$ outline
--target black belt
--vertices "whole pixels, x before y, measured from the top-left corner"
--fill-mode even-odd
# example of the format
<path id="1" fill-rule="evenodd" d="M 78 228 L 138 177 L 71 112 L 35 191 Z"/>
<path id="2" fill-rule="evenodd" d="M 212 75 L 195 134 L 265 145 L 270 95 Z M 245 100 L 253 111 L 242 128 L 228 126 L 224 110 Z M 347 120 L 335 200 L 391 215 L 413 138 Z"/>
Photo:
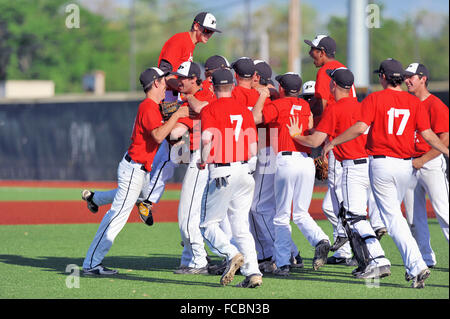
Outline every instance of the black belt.
<path id="1" fill-rule="evenodd" d="M 378 158 L 386 158 L 386 156 L 384 155 L 373 155 L 373 158 L 377 159 Z M 410 157 L 406 158 L 403 158 L 403 160 L 412 160 L 413 158 L 414 157 Z"/>
<path id="2" fill-rule="evenodd" d="M 126 161 L 131 162 L 132 160 L 132 159 L 129 155 L 128 153 L 127 153 L 124 158 L 125 158 Z M 141 171 L 142 170 L 146 172 L 148 172 L 144 165 L 142 165 L 141 167 Z"/>
<path id="3" fill-rule="evenodd" d="M 282 151 L 281 154 L 284 155 L 292 155 L 293 152 L 291 151 Z"/>
<path id="4" fill-rule="evenodd" d="M 216 163 L 215 162 L 214 167 L 220 167 L 231 166 L 231 163 Z M 244 164 L 248 163 L 248 161 L 242 161 L 239 163 Z"/>
<path id="5" fill-rule="evenodd" d="M 357 160 L 353 160 L 353 161 L 355 165 L 359 164 L 363 164 L 367 163 L 367 160 L 365 159 L 355 159 Z"/>

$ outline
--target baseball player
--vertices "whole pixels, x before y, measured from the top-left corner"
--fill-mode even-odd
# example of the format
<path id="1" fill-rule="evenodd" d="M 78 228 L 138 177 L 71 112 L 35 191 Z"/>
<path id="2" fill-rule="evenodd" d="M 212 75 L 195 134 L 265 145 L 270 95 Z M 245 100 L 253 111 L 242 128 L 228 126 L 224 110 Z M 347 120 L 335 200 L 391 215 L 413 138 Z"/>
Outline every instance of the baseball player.
<path id="1" fill-rule="evenodd" d="M 327 183 L 328 189 L 323 201 L 322 209 L 333 226 L 334 243 L 331 250 L 336 252 L 326 262 L 330 264 L 334 264 L 355 265 L 350 246 L 347 241 L 345 231 L 338 217 L 341 202 L 343 202 L 341 185 L 342 165 L 336 159 L 332 151 L 328 154 L 328 178 Z M 314 115 L 314 128 L 320 122 L 321 115 L 327 106 L 335 102 L 334 98 L 330 91 L 330 79 L 326 71 L 345 66 L 335 59 L 336 43 L 333 38 L 325 35 L 317 35 L 312 41 L 308 40 L 303 41 L 310 46 L 309 54 L 318 70 L 316 77 L 314 92 L 314 96 L 311 100 L 311 110 Z M 352 96 L 356 97 L 356 92 L 352 89 Z"/>
<path id="2" fill-rule="evenodd" d="M 118 189 L 110 209 L 105 215 L 89 248 L 83 263 L 83 275 L 112 275 L 117 274 L 116 270 L 108 269 L 102 265 L 103 258 L 108 252 L 115 238 L 126 223 L 130 213 L 136 202 L 141 192 L 145 178 L 151 170 L 153 161 L 159 145 L 171 131 L 179 118 L 189 115 L 188 107 L 182 107 L 164 124 L 158 104 L 164 98 L 166 87 L 165 78 L 168 74 L 157 68 L 153 67 L 146 70 L 140 75 L 140 81 L 147 96 L 139 106 L 131 138 L 132 142 L 125 155 L 118 166 Z"/>
<path id="3" fill-rule="evenodd" d="M 415 131 L 418 130 L 424 139 L 436 149 L 448 156 L 449 151 L 430 128 L 429 118 L 420 100 L 407 92 L 402 91 L 401 85 L 404 79 L 404 71 L 400 62 L 390 58 L 381 63 L 379 69 L 373 71 L 379 74 L 380 83 L 384 89 L 380 91 L 369 94 L 362 102 L 361 114 L 354 125 L 325 145 L 324 152 L 328 151 L 338 145 L 349 141 L 363 134 L 370 127 L 367 139 L 367 152 L 369 156 L 369 174 L 372 190 L 389 234 L 399 249 L 406 269 L 405 280 L 412 280 L 411 288 L 423 288 L 430 272 L 422 257 L 417 244 L 412 235 L 406 220 L 402 215 L 401 204 L 413 173 L 412 158 L 415 153 L 414 140 Z"/>
<path id="4" fill-rule="evenodd" d="M 390 275 L 390 261 L 384 256 L 384 252 L 370 224 L 366 219 L 367 211 L 367 205 L 370 193 L 369 168 L 369 159 L 365 148 L 367 136 L 364 134 L 353 140 L 336 147 L 334 153 L 336 159 L 343 164 L 342 186 L 344 217 L 347 224 L 347 236 L 352 239 L 352 247 L 360 268 L 365 270 L 357 273 L 357 277 L 362 279 L 381 278 Z M 332 78 L 330 89 L 336 102 L 326 108 L 313 134 L 308 136 L 302 136 L 303 128 L 298 126 L 298 119 L 291 119 L 291 124 L 288 128 L 295 141 L 308 147 L 316 147 L 322 144 L 328 136 L 332 138 L 338 135 L 355 123 L 355 118 L 361 112 L 361 105 L 350 93 L 354 80 L 352 72 L 344 67 L 325 72 Z M 355 237 L 353 233 L 359 234 Z"/>
<path id="5" fill-rule="evenodd" d="M 171 139 L 176 140 L 180 139 L 187 131 L 189 136 L 188 144 L 190 156 L 190 161 L 183 180 L 178 209 L 178 221 L 182 240 L 183 240 L 183 249 L 180 267 L 173 273 L 178 274 L 208 274 L 208 262 L 206 258 L 207 255 L 199 226 L 200 222 L 201 201 L 208 177 L 208 170 L 198 170 L 197 163 L 200 158 L 200 115 L 192 115 L 188 117 L 180 118 L 171 133 Z M 196 101 L 209 103 L 216 100 L 214 93 L 209 90 L 202 89 L 202 81 L 200 77 L 200 68 L 196 63 L 190 62 L 183 62 L 174 74 L 178 77 L 179 86 L 178 91 L 187 97 L 188 102 L 190 96 L 194 97 Z M 190 105 L 187 101 L 184 105 Z"/>
<path id="6" fill-rule="evenodd" d="M 275 234 L 273 223 L 273 219 L 276 210 L 274 186 L 274 179 L 276 154 L 270 144 L 277 144 L 278 130 L 275 124 L 266 124 L 262 123 L 257 126 L 259 142 L 257 161 L 253 176 L 255 180 L 255 189 L 254 196 L 250 212 L 250 229 L 255 240 L 256 249 L 258 254 L 258 261 L 260 270 L 264 272 L 273 272 L 276 267 L 273 254 Z M 256 74 L 253 78 L 252 87 L 255 89 L 267 87 L 272 76 L 272 70 L 269 64 L 262 60 L 254 60 Z M 303 267 L 303 261 L 300 255 L 297 247 L 291 237 L 291 267 L 299 268 Z M 268 103 L 279 96 L 271 91 L 271 95 L 264 103 Z M 274 138 L 271 142 L 271 133 Z"/>
<path id="7" fill-rule="evenodd" d="M 209 171 L 208 185 L 202 203 L 202 211 L 200 228 L 205 239 L 218 251 L 227 257 L 228 264 L 221 278 L 220 283 L 225 286 L 233 280 L 235 272 L 240 268 L 241 273 L 247 278 L 237 286 L 248 288 L 253 288 L 262 284 L 262 275 L 259 271 L 254 241 L 249 229 L 249 212 L 254 189 L 254 181 L 249 172 L 248 160 L 251 156 L 256 154 L 257 142 L 256 128 L 251 112 L 247 110 L 232 97 L 233 81 L 233 76 L 230 70 L 222 69 L 213 72 L 213 82 L 215 93 L 218 99 L 207 106 L 201 111 L 202 142 L 203 148 L 199 167 L 203 168 L 207 163 Z M 237 246 L 232 244 L 219 226 L 220 221 L 228 214 L 232 231 L 232 236 Z"/>
<path id="8" fill-rule="evenodd" d="M 410 185 L 404 199 L 406 217 L 412 233 L 417 242 L 423 258 L 429 268 L 435 267 L 436 261 L 436 257 L 430 242 L 430 235 L 427 221 L 426 198 L 427 193 L 439 223 L 446 239 L 449 240 L 449 205 L 448 178 L 446 174 L 446 162 L 442 154 L 431 148 L 423 139 L 420 135 L 416 135 L 416 153 L 412 162 L 414 169 L 414 181 Z M 424 105 L 430 119 L 431 128 L 435 134 L 437 134 L 444 145 L 449 146 L 449 112 L 448 107 L 428 91 L 427 85 L 429 80 L 429 71 L 423 64 L 417 63 L 412 63 L 405 69 L 406 77 L 405 82 L 409 92 L 418 97 Z"/>
<path id="9" fill-rule="evenodd" d="M 290 219 L 292 206 L 292 219 L 306 238 L 315 249 L 315 254 L 313 260 L 313 269 L 317 270 L 325 264 L 330 247 L 329 238 L 311 217 L 308 211 L 312 199 L 315 177 L 315 170 L 313 159 L 309 157 L 310 149 L 295 143 L 292 139 L 286 126 L 291 115 L 299 116 L 301 122 L 305 128 L 302 134 L 306 134 L 313 124 L 313 116 L 306 101 L 298 97 L 302 86 L 302 81 L 299 75 L 294 73 L 286 73 L 275 78 L 280 84 L 279 88 L 280 98 L 267 104 L 259 103 L 269 96 L 268 88 L 260 89 L 261 98 L 252 110 L 256 124 L 263 123 L 276 123 L 278 130 L 278 139 L 275 176 L 274 181 L 276 211 L 273 221 L 275 232 L 275 240 L 274 245 L 276 268 L 274 274 L 289 276 L 291 251 L 290 246 L 291 234 Z"/>

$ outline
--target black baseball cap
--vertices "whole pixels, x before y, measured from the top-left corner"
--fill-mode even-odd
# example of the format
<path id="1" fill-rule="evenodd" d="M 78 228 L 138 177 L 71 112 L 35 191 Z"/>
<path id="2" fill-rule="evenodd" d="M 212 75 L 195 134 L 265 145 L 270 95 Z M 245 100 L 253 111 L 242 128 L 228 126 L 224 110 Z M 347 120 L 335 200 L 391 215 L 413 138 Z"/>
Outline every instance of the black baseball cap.
<path id="1" fill-rule="evenodd" d="M 260 83 L 264 85 L 269 83 L 269 80 L 271 80 L 272 72 L 270 65 L 266 62 L 262 60 L 254 60 L 255 69 L 257 73 L 260 77 Z"/>
<path id="2" fill-rule="evenodd" d="M 291 72 L 289 72 L 282 75 L 275 76 L 275 80 L 279 82 L 280 85 L 286 92 L 291 93 L 299 93 L 302 87 L 302 80 L 299 74 Z"/>
<path id="3" fill-rule="evenodd" d="M 346 89 L 351 89 L 352 86 L 354 82 L 354 75 L 349 69 L 342 67 L 341 68 L 326 70 L 326 72 L 330 77 L 338 86 L 343 88 Z"/>
<path id="4" fill-rule="evenodd" d="M 387 60 L 382 61 L 378 69 L 374 70 L 373 73 L 384 74 L 387 78 L 392 77 L 397 77 L 404 76 L 405 72 L 401 63 L 398 61 L 392 58 L 385 59 Z"/>
<path id="5" fill-rule="evenodd" d="M 228 61 L 225 57 L 219 55 L 215 55 L 208 58 L 205 63 L 205 71 L 207 71 L 222 68 L 230 68 L 230 65 Z"/>
<path id="6" fill-rule="evenodd" d="M 237 60 L 230 65 L 241 78 L 251 78 L 254 74 L 256 70 L 255 67 L 253 60 L 247 57 L 242 57 Z"/>
<path id="7" fill-rule="evenodd" d="M 311 47 L 316 49 L 323 50 L 328 54 L 332 54 L 334 55 L 336 51 L 336 43 L 334 39 L 329 36 L 325 35 L 317 35 L 312 41 L 308 40 L 303 41 Z"/>
<path id="8" fill-rule="evenodd" d="M 207 12 L 202 12 L 198 14 L 194 17 L 194 22 L 196 22 L 204 28 L 211 31 L 221 33 L 221 31 L 216 28 L 216 18 L 211 13 Z"/>
<path id="9" fill-rule="evenodd" d="M 212 82 L 214 86 L 225 85 L 234 83 L 233 75 L 231 71 L 228 69 L 223 68 L 213 72 L 212 77 Z"/>
<path id="10" fill-rule="evenodd" d="M 429 80 L 429 72 L 427 68 L 422 64 L 418 63 L 411 63 L 405 70 L 405 75 L 410 76 L 415 75 L 426 76 Z"/>
<path id="11" fill-rule="evenodd" d="M 142 72 L 139 79 L 141 84 L 142 85 L 144 90 L 148 88 L 153 82 L 155 80 L 168 75 L 171 73 L 169 72 L 164 72 L 160 69 L 156 67 L 151 67 Z"/>
<path id="12" fill-rule="evenodd" d="M 200 78 L 201 70 L 199 65 L 193 62 L 187 61 L 181 64 L 176 72 L 171 72 L 171 74 L 176 75 L 180 77 L 185 77 L 190 78 L 195 77 Z"/>

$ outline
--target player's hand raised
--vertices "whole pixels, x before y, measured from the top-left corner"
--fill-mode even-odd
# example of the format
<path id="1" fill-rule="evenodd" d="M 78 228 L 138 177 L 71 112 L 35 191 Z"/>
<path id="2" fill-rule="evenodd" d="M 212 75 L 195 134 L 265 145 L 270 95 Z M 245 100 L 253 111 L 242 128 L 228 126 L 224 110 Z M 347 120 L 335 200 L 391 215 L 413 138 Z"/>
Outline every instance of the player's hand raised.
<path id="1" fill-rule="evenodd" d="M 291 125 L 287 124 L 286 125 L 289 130 L 289 133 L 292 138 L 302 134 L 302 123 L 299 128 L 299 121 L 298 116 L 291 116 L 290 119 L 290 124 Z"/>
<path id="2" fill-rule="evenodd" d="M 270 92 L 268 88 L 266 87 L 260 87 L 256 89 L 260 95 L 262 95 L 266 97 L 266 98 L 270 96 Z"/>

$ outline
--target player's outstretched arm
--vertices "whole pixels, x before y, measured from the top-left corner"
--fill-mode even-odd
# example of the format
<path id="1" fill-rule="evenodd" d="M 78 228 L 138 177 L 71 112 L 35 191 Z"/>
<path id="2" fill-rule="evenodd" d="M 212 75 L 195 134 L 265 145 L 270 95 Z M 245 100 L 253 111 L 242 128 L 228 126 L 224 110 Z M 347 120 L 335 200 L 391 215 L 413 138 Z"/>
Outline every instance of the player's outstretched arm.
<path id="1" fill-rule="evenodd" d="M 442 153 L 441 152 L 433 148 L 421 156 L 417 158 L 413 159 L 412 163 L 413 163 L 414 168 L 418 169 L 422 168 L 424 164 L 440 155 Z M 448 147 L 449 145 L 449 132 L 442 132 L 444 133 L 437 134 L 439 138 L 444 145 Z"/>
<path id="2" fill-rule="evenodd" d="M 270 93 L 267 87 L 262 87 L 264 88 L 257 88 L 258 92 L 260 95 L 255 105 L 252 110 L 253 117 L 256 125 L 257 125 L 263 122 L 263 115 L 262 110 L 264 106 L 264 104 L 266 100 L 270 95 Z"/>
<path id="3" fill-rule="evenodd" d="M 325 145 L 322 151 L 322 154 L 326 154 L 336 146 L 354 139 L 361 135 L 366 131 L 369 126 L 365 123 L 361 121 L 358 121 L 353 125 L 341 134 L 331 141 Z"/>
<path id="4" fill-rule="evenodd" d="M 194 95 L 190 94 L 186 96 L 186 99 L 189 104 L 190 108 L 196 113 L 199 114 L 203 108 L 204 107 L 209 104 L 208 103 L 207 101 L 201 101 L 197 99 Z"/>
<path id="5" fill-rule="evenodd" d="M 428 129 L 421 132 L 422 137 L 424 138 L 427 143 L 435 149 L 442 153 L 446 156 L 449 157 L 449 150 L 447 146 L 443 144 L 441 140 L 439 138 L 431 129 Z"/>

